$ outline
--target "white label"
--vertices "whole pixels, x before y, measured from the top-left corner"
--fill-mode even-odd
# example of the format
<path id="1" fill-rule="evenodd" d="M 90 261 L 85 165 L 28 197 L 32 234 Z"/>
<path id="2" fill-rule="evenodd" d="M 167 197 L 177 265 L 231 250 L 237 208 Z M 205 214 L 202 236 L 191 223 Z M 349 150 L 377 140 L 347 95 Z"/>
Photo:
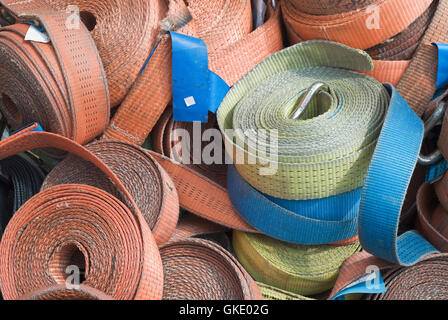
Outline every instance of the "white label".
<path id="1" fill-rule="evenodd" d="M 184 100 L 187 107 L 188 107 L 192 106 L 196 104 L 195 100 L 193 96 L 191 96 L 184 99 Z"/>
<path id="2" fill-rule="evenodd" d="M 48 43 L 51 41 L 50 40 L 46 32 L 42 32 L 32 25 L 31 25 L 25 37 L 26 42 L 27 41 L 31 41 L 43 43 Z"/>

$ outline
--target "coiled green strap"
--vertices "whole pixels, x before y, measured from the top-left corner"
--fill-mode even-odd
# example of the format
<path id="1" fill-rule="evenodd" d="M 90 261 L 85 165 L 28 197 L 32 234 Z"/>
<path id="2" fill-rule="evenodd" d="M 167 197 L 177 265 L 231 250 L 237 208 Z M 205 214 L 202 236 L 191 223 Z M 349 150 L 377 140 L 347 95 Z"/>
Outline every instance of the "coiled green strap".
<path id="1" fill-rule="evenodd" d="M 234 250 L 239 261 L 254 279 L 265 284 L 300 295 L 309 296 L 324 292 L 332 288 L 336 281 L 339 272 L 339 268 L 346 259 L 361 249 L 359 242 L 345 246 L 321 245 L 323 246 L 306 246 L 287 243 L 276 240 L 260 234 L 252 234 L 234 231 L 233 236 L 233 244 Z"/>
<path id="2" fill-rule="evenodd" d="M 256 189 L 274 197 L 292 200 L 304 200 L 328 197 L 350 191 L 362 186 L 384 119 L 389 101 L 387 91 L 380 83 L 366 75 L 348 70 L 372 70 L 372 61 L 366 53 L 337 43 L 325 41 L 308 41 L 285 49 L 264 60 L 233 87 L 223 101 L 217 112 L 218 123 L 225 136 L 226 149 L 233 158 L 240 175 Z M 329 91 L 321 94 L 313 101 L 300 119 L 293 121 L 290 117 L 304 91 L 317 81 L 325 82 L 329 87 Z"/>

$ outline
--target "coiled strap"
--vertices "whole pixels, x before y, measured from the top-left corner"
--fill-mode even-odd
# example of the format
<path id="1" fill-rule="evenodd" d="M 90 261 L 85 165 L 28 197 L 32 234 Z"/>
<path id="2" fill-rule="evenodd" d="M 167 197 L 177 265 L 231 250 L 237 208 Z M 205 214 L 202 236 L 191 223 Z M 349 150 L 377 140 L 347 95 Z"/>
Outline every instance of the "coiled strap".
<path id="1" fill-rule="evenodd" d="M 309 298 L 296 294 L 283 290 L 258 282 L 257 283 L 257 284 L 263 296 L 264 300 L 280 300 L 284 301 L 291 300 L 315 300 L 310 298 Z"/>
<path id="2" fill-rule="evenodd" d="M 89 144 L 85 147 L 100 158 L 109 167 L 114 171 L 133 197 L 153 233 L 158 244 L 162 244 L 169 239 L 177 224 L 179 213 L 178 196 L 173 183 L 168 175 L 148 153 L 140 147 L 123 142 L 111 141 L 100 141 Z M 111 181 L 95 166 L 89 162 L 76 157 L 70 156 L 63 161 L 52 170 L 45 180 L 43 189 L 60 184 L 86 184 L 102 189 L 112 194 L 129 205 Z"/>
<path id="3" fill-rule="evenodd" d="M 257 190 L 274 197 L 290 200 L 306 200 L 327 197 L 354 190 L 362 186 L 389 101 L 388 93 L 381 84 L 369 77 L 346 69 L 368 70 L 372 68 L 372 62 L 367 54 L 334 42 L 316 40 L 297 44 L 272 55 L 257 66 L 233 87 L 223 101 L 217 112 L 218 124 L 224 135 L 227 153 L 233 156 L 236 168 L 242 177 Z M 290 116 L 301 95 L 316 81 L 326 82 L 330 88 L 326 98 L 309 106 L 307 115 L 297 120 L 291 120 Z M 263 150 L 263 145 L 274 145 L 274 148 Z"/>
<path id="4" fill-rule="evenodd" d="M 341 268 L 339 277 L 336 284 L 331 293 L 330 299 L 343 289 L 366 274 L 369 267 L 375 267 L 380 270 L 386 287 L 386 292 L 377 294 L 367 294 L 362 296 L 362 299 L 373 300 L 447 300 L 448 273 L 447 272 L 448 254 L 433 254 L 423 259 L 413 266 L 407 267 L 403 267 L 391 263 L 373 256 L 365 252 L 354 255 L 345 261 Z"/>
<path id="5" fill-rule="evenodd" d="M 298 294 L 307 296 L 321 293 L 332 288 L 336 281 L 339 268 L 346 259 L 360 250 L 360 245 L 357 243 L 345 246 L 333 246 L 329 245 L 315 246 L 305 246 L 286 243 L 268 237 L 263 235 L 251 234 L 235 231 L 233 235 L 233 244 L 236 255 L 238 259 L 255 280 L 288 291 Z"/>
<path id="6" fill-rule="evenodd" d="M 414 57 L 398 85 L 397 89 L 413 110 L 420 116 L 423 114 L 428 104 L 433 97 L 437 87 L 437 48 L 431 43 L 448 43 L 448 0 L 439 0 L 437 9 L 432 20 L 432 21 L 418 47 Z"/>
<path id="7" fill-rule="evenodd" d="M 43 178 L 44 176 L 40 169 L 36 166 L 31 164 L 30 161 L 20 156 L 14 156 L 1 161 L 0 162 L 0 170 L 12 181 L 14 192 L 14 196 L 12 213 L 16 212 L 24 203 L 34 195 L 38 193 L 43 182 Z"/>
<path id="8" fill-rule="evenodd" d="M 109 120 L 109 96 L 104 69 L 93 40 L 85 26 L 81 23 L 79 28 L 68 28 L 69 13 L 55 11 L 44 1 L 38 0 L 22 1 L 2 0 L 0 4 L 14 17 L 20 22 L 33 21 L 42 25 L 50 38 L 52 44 L 46 44 L 24 41 L 24 35 L 29 26 L 16 24 L 2 29 L 0 33 L 0 48 L 2 60 L 2 75 L 9 79 L 3 79 L 0 89 L 2 100 L 0 109 L 7 119 L 11 127 L 16 130 L 38 120 L 45 130 L 63 135 L 82 144 L 89 142 L 103 131 Z"/>
<path id="9" fill-rule="evenodd" d="M 238 262 L 231 254 L 215 243 L 201 239 L 186 239 L 164 245 L 160 250 L 165 273 L 164 294 L 164 299 L 171 300 L 183 299 L 184 300 L 203 300 L 207 299 L 218 300 L 261 300 L 262 296 L 255 282 Z"/>
<path id="10" fill-rule="evenodd" d="M 208 48 L 210 69 L 218 74 L 228 85 L 232 85 L 266 57 L 279 50 L 283 47 L 280 23 L 280 13 L 278 8 L 275 13 L 271 9 L 269 20 L 263 25 L 252 32 L 252 17 L 250 1 L 244 1 L 222 0 L 218 1 L 190 0 L 187 8 L 183 2 L 172 0 L 170 4 L 170 9 L 166 22 L 168 30 L 177 30 L 178 32 L 203 39 Z M 152 54 L 147 65 L 128 96 L 113 118 L 111 123 L 104 135 L 105 138 L 127 141 L 142 145 L 163 113 L 172 96 L 172 49 L 170 36 L 166 35 L 160 42 Z"/>
<path id="11" fill-rule="evenodd" d="M 421 39 L 433 17 L 438 1 L 427 0 L 417 1 L 406 0 L 402 1 L 363 1 L 359 2 L 339 1 L 337 2 L 324 0 L 320 2 L 311 1 L 308 5 L 301 0 L 284 0 L 282 8 L 284 20 L 288 37 L 291 43 L 297 43 L 305 40 L 318 39 L 337 41 L 355 48 L 366 50 L 374 60 L 374 70 L 367 73 L 379 81 L 391 83 L 397 85 L 406 71 Z M 320 12 L 316 8 L 321 8 Z"/>
<path id="12" fill-rule="evenodd" d="M 117 0 L 112 3 L 108 0 L 87 1 L 83 0 L 43 0 L 56 10 L 63 11 L 70 10 L 71 8 L 79 10 L 81 21 L 85 24 L 94 40 L 105 69 L 110 95 L 111 107 L 117 107 L 123 100 L 136 80 L 143 65 L 157 42 L 160 31 L 159 23 L 166 15 L 168 9 L 164 0 Z M 75 23 L 71 19 L 68 23 Z"/>
<path id="13" fill-rule="evenodd" d="M 406 232 L 399 236 L 397 234 L 402 206 L 417 160 L 421 148 L 424 128 L 421 119 L 417 116 L 393 87 L 385 84 L 391 95 L 391 103 L 370 165 L 362 195 L 360 208 L 358 229 L 360 242 L 365 250 L 378 257 L 399 265 L 413 265 L 427 255 L 438 251 L 430 243 L 413 230 Z"/>
<path id="14" fill-rule="evenodd" d="M 48 288 L 37 290 L 21 297 L 20 300 L 113 300 L 113 298 L 98 290 L 88 286 L 82 284 L 76 289 L 67 289 L 67 285 L 58 285 L 52 286 Z"/>
<path id="15" fill-rule="evenodd" d="M 33 196 L 40 191 L 40 188 L 43 182 L 44 176 L 43 174 L 37 166 L 31 164 L 30 161 L 20 156 L 14 156 L 0 161 L 0 172 L 2 172 L 6 178 L 8 178 L 12 185 L 12 209 L 10 204 L 5 204 L 2 208 L 0 233 L 2 233 L 4 229 L 14 213 L 27 201 Z"/>

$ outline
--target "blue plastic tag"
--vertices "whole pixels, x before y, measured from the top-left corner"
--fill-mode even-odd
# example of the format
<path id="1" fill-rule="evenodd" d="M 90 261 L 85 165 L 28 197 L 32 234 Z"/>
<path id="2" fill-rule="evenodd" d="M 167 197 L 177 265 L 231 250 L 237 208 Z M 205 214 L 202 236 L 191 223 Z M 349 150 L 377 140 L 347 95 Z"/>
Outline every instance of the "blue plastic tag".
<path id="1" fill-rule="evenodd" d="M 219 76 L 208 69 L 208 59 L 207 48 L 203 40 L 170 31 L 173 51 L 173 115 L 175 121 L 200 122 L 208 122 L 208 111 L 215 113 L 230 88 Z"/>

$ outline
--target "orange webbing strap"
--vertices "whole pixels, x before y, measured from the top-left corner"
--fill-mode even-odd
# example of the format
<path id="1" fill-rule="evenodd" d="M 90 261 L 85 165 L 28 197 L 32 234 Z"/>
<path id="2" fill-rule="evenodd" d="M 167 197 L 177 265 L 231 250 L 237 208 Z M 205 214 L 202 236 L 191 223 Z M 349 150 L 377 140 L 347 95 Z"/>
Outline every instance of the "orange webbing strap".
<path id="1" fill-rule="evenodd" d="M 106 72 L 111 104 L 112 109 L 121 103 L 136 80 L 142 67 L 147 59 L 149 53 L 156 44 L 160 30 L 159 23 L 165 16 L 167 11 L 165 0 L 114 0 L 112 4 L 110 0 L 96 0 L 92 1 L 78 0 L 45 0 L 52 8 L 62 11 L 73 10 L 73 18 L 69 23 L 76 24 L 75 18 L 78 10 L 82 22 L 86 25 L 97 47 Z"/>
<path id="2" fill-rule="evenodd" d="M 179 203 L 176 189 L 170 177 L 154 158 L 141 147 L 124 142 L 107 140 L 101 140 L 84 146 L 98 157 L 113 171 L 128 190 L 138 206 L 151 230 L 158 245 L 162 244 L 169 240 L 177 224 L 179 215 Z M 57 165 L 47 176 L 42 186 L 43 189 L 62 184 L 83 184 L 93 186 L 106 191 L 110 193 L 127 204 L 111 181 L 97 168 L 90 163 L 74 156 L 69 156 Z"/>
<path id="3" fill-rule="evenodd" d="M 374 65 L 373 71 L 367 72 L 363 72 L 371 76 L 380 82 L 384 83 L 386 82 L 390 83 L 395 86 L 397 85 L 402 77 L 406 71 L 407 67 L 409 66 L 410 62 L 409 60 L 389 61 L 385 60 L 372 60 Z"/>
<path id="4" fill-rule="evenodd" d="M 142 145 L 170 101 L 172 96 L 172 74 L 171 61 L 172 57 L 171 48 L 171 40 L 169 36 L 164 36 L 155 49 L 147 65 L 135 82 L 131 90 L 121 105 L 116 112 L 103 136 L 104 139 L 108 139 L 125 141 L 139 145 Z"/>
<path id="5" fill-rule="evenodd" d="M 335 295 L 354 282 L 364 276 L 367 272 L 369 266 L 374 266 L 382 270 L 393 267 L 395 266 L 391 263 L 386 261 L 378 258 L 364 251 L 363 252 L 357 253 L 348 258 L 342 265 L 339 270 L 339 274 L 336 283 L 331 292 L 329 299 L 332 299 Z"/>
<path id="6" fill-rule="evenodd" d="M 35 68 L 48 68 L 50 73 L 55 74 L 49 61 L 57 60 L 61 73 L 59 77 L 55 75 L 56 81 L 63 80 L 64 85 L 62 94 L 67 102 L 64 110 L 69 116 L 59 115 L 72 130 L 65 130 L 66 136 L 82 144 L 88 142 L 97 136 L 103 131 L 109 120 L 109 96 L 104 69 L 93 40 L 85 26 L 81 23 L 79 29 L 67 28 L 68 13 L 55 11 L 42 0 L 17 1 L 13 0 L 1 0 L 0 4 L 13 16 L 19 21 L 31 21 L 41 24 L 45 29 L 51 41 L 51 48 L 54 50 L 55 58 L 47 57 L 44 50 L 48 50 L 50 45 L 29 45 L 10 39 L 12 50 L 32 61 L 40 61 L 40 66 L 34 65 Z M 42 110 L 28 109 L 23 111 L 20 117 L 4 111 L 12 106 L 9 98 L 24 95 L 23 91 L 28 79 L 44 83 L 47 79 L 41 70 L 24 70 L 20 76 L 9 74 L 17 81 L 15 77 L 19 77 L 20 86 L 5 92 L 0 88 L 4 102 L 0 106 L 8 121 L 18 126 L 30 123 L 29 117 L 34 117 Z M 42 124 L 45 128 L 59 112 L 55 109 L 53 114 L 45 115 L 50 119 Z M 50 99 L 54 92 L 49 92 L 44 90 L 46 98 Z M 12 60 L 18 59 L 17 55 L 10 53 Z M 36 105 L 31 104 L 26 107 L 38 109 Z M 20 118 L 29 122 L 21 123 Z M 60 108 L 60 102 L 55 104 Z M 33 67 L 31 62 L 29 68 Z"/>
<path id="7" fill-rule="evenodd" d="M 360 9 L 332 15 L 311 15 L 300 11 L 294 6 L 295 0 L 283 0 L 283 15 L 284 19 L 296 34 L 304 40 L 311 40 L 316 39 L 336 41 L 357 49 L 367 49 L 376 45 L 400 33 L 426 11 L 431 4 L 433 0 L 379 0 L 372 4 L 378 14 L 378 27 L 374 25 L 375 21 L 369 24 L 370 18 L 374 12 Z"/>
<path id="8" fill-rule="evenodd" d="M 43 132 L 31 132 L 36 128 L 33 126 L 0 142 L 0 159 L 4 159 L 13 155 L 30 150 L 44 148 L 54 148 L 69 152 L 77 156 L 94 164 L 109 177 L 116 186 L 123 194 L 127 201 L 126 202 L 131 204 L 131 209 L 139 227 L 143 250 L 141 274 L 140 274 L 138 287 L 133 298 L 136 299 L 159 299 L 162 297 L 163 283 L 163 269 L 159 252 L 154 237 L 137 205 L 128 191 L 113 171 L 102 161 L 95 155 L 79 144 L 67 138 L 55 134 Z M 3 290 L 5 285 L 5 277 L 13 277 L 15 272 L 10 273 L 5 271 L 1 277 L 2 293 L 8 298 Z M 1 266 L 6 266 L 3 262 Z M 2 261 L 5 257 L 1 256 Z M 13 281 L 10 285 L 14 286 Z"/>
<path id="9" fill-rule="evenodd" d="M 179 202 L 183 208 L 203 218 L 226 227 L 233 229 L 250 232 L 256 232 L 256 230 L 252 227 L 236 212 L 231 203 L 227 192 L 225 188 L 215 182 L 185 166 L 174 162 L 167 157 L 159 154 L 152 151 L 148 151 L 162 166 L 172 179 L 179 195 Z"/>
<path id="10" fill-rule="evenodd" d="M 250 6 L 250 1 L 238 1 L 226 0 L 214 1 L 197 0 L 189 2 L 189 8 L 194 19 L 184 27 L 178 31 L 204 40 L 208 47 L 210 69 L 222 77 L 227 84 L 232 85 L 265 58 L 283 47 L 281 31 L 279 9 L 269 11 L 270 15 L 265 24 L 250 33 L 252 22 Z M 104 135 L 105 138 L 127 141 L 137 144 L 142 144 L 157 122 L 171 99 L 172 93 L 171 41 L 168 35 L 165 35 L 159 43 L 149 60 L 148 64 L 135 84 L 132 90 L 116 113 Z M 180 4 L 171 0 L 170 4 Z M 213 23 L 209 23 L 211 18 L 215 19 Z"/>
<path id="11" fill-rule="evenodd" d="M 57 285 L 53 286 L 43 289 L 39 289 L 29 293 L 19 298 L 19 300 L 113 300 L 113 298 L 98 290 L 94 288 L 81 284 L 79 288 L 73 289 L 68 289 L 66 285 Z"/>
<path id="12" fill-rule="evenodd" d="M 417 50 L 413 59 L 402 78 L 397 87 L 398 91 L 402 95 L 413 110 L 420 116 L 424 113 L 427 105 L 433 97 L 436 91 L 437 73 L 437 48 L 432 43 L 448 43 L 448 0 L 439 0 L 438 6 L 433 18 L 432 22 L 428 28 Z"/>
<path id="13" fill-rule="evenodd" d="M 283 16 L 287 34 L 290 43 L 297 43 L 309 39 L 307 33 L 301 32 L 303 28 L 313 30 L 318 30 L 324 34 L 314 34 L 315 39 L 327 39 L 342 42 L 354 48 L 367 49 L 368 54 L 373 54 L 374 70 L 366 73 L 381 82 L 387 82 L 396 86 L 408 68 L 412 54 L 419 42 L 421 35 L 425 30 L 429 20 L 434 12 L 434 1 L 397 1 L 383 0 L 370 3 L 363 3 L 361 9 L 352 3 L 341 3 L 335 8 L 324 0 L 317 7 L 327 7 L 329 12 L 335 11 L 334 14 L 322 15 L 312 15 L 302 12 L 301 7 L 315 12 L 300 0 L 283 0 Z M 369 16 L 372 17 L 376 12 L 378 16 L 372 21 L 379 23 L 379 28 L 368 27 Z M 394 11 L 384 11 L 390 5 L 394 6 Z M 372 5 L 372 10 L 368 10 L 368 4 Z M 403 6 L 401 11 L 399 6 Z M 402 12 L 397 15 L 397 11 Z M 389 29 L 385 28 L 385 23 Z"/>
<path id="14" fill-rule="evenodd" d="M 163 300 L 176 300 L 180 299 L 189 300 L 262 300 L 262 295 L 257 285 L 253 279 L 233 255 L 219 245 L 207 240 L 189 238 L 166 244 L 160 250 L 164 268 L 165 276 Z M 195 288 L 202 288 L 196 291 Z"/>

